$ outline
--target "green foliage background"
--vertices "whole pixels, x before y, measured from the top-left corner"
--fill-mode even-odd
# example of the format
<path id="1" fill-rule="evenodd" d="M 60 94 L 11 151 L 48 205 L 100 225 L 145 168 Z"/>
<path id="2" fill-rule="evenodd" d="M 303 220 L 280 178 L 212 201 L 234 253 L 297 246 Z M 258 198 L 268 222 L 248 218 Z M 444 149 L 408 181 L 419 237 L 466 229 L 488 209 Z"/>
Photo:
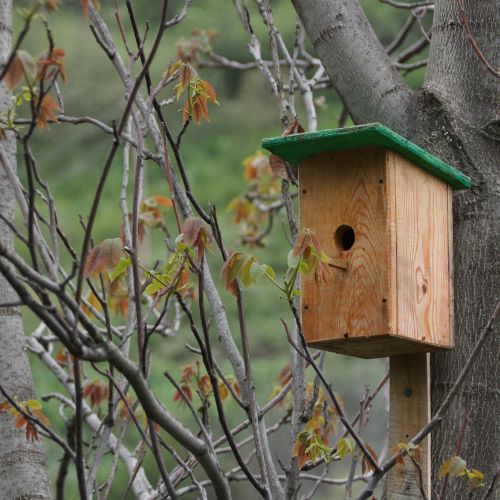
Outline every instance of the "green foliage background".
<path id="1" fill-rule="evenodd" d="M 184 140 L 183 155 L 195 194 L 205 207 L 209 201 L 217 206 L 227 246 L 235 250 L 243 248 L 237 243 L 237 229 L 225 209 L 230 200 L 244 190 L 242 159 L 258 150 L 262 138 L 281 134 L 278 104 L 258 70 L 240 72 L 229 70 L 200 69 L 201 78 L 209 80 L 217 91 L 220 107 L 211 106 L 211 123 L 190 126 Z M 49 182 L 57 202 L 61 225 L 76 248 L 80 249 L 82 238 L 79 215 L 86 216 L 111 138 L 92 125 L 52 125 L 49 130 L 37 132 L 33 147 L 41 173 Z M 66 114 L 72 116 L 90 115 L 109 124 L 119 117 L 123 106 L 122 85 L 106 55 L 96 45 L 77 2 L 63 2 L 62 7 L 49 18 L 56 45 L 65 51 L 69 84 L 62 87 Z M 284 302 L 272 286 L 263 283 L 248 289 L 245 295 L 246 313 L 251 342 L 251 353 L 258 397 L 261 404 L 265 403 L 273 389 L 275 377 L 288 360 L 289 348 L 279 319 L 292 320 Z M 246 46 L 248 40 L 231 2 L 216 0 L 194 1 L 186 20 L 166 33 L 152 71 L 157 79 L 175 57 L 176 42 L 180 37 L 189 38 L 192 29 L 215 29 L 220 33 L 213 46 L 216 52 L 234 60 L 251 61 Z M 344 401 L 347 413 L 352 416 L 358 409 L 367 384 L 374 388 L 385 371 L 384 360 L 365 361 L 326 353 L 325 369 L 336 391 Z M 183 343 L 195 344 L 188 327 L 184 321 L 178 336 L 170 339 L 154 338 L 152 344 L 154 355 L 151 383 L 162 400 L 176 416 L 195 429 L 190 414 L 172 402 L 173 389 L 163 376 L 165 369 L 179 379 L 181 366 L 194 360 Z M 119 194 L 122 157 L 117 156 L 105 189 L 94 234 L 95 241 L 118 236 L 120 227 Z M 260 261 L 272 265 L 280 276 L 285 270 L 289 245 L 283 231 L 285 220 L 279 216 L 266 247 L 254 250 Z M 406 17 L 404 11 L 392 10 L 372 0 L 365 0 L 363 4 L 383 43 L 388 43 Z M 380 396 L 374 407 L 365 437 L 378 453 L 381 448 L 386 425 L 384 414 L 384 397 Z M 292 40 L 296 18 L 290 1 L 276 0 L 272 4 L 278 27 L 288 41 Z M 325 95 L 326 105 L 318 110 L 318 129 L 335 127 L 341 104 L 330 88 L 318 95 Z M 32 364 L 37 394 L 65 390 L 34 356 Z M 163 174 L 153 162 L 147 162 L 145 196 L 156 194 L 168 195 L 168 187 Z M 151 35 L 155 32 L 160 2 L 136 2 L 134 3 L 142 28 L 146 20 L 151 20 Z M 35 55 L 45 49 L 47 43 L 41 23 L 36 22 L 23 47 Z M 276 453 L 286 466 L 288 459 L 288 432 L 286 428 L 270 438 Z M 151 264 L 166 257 L 160 237 L 152 235 L 149 240 L 146 259 Z M 114 19 L 112 2 L 103 0 L 101 9 L 114 34 L 117 45 L 123 50 Z M 64 433 L 56 403 L 44 403 L 44 410 L 58 432 Z M 222 289 L 234 336 L 238 338 L 234 299 Z M 128 481 L 126 472 L 121 465 L 111 498 L 120 499 Z M 55 445 L 47 444 L 51 474 L 54 482 L 61 452 Z M 255 11 L 251 9 L 253 23 L 266 54 L 268 36 Z M 244 417 L 234 401 L 227 401 L 228 420 L 234 425 Z M 173 128 L 179 129 L 181 117 L 174 104 L 167 110 L 167 119 Z M 327 493 L 320 489 L 315 498 L 343 498 L 343 487 L 337 487 Z M 235 498 L 252 498 L 255 493 L 240 482 L 235 488 Z M 148 452 L 145 463 L 151 483 L 156 484 L 157 476 Z M 67 498 L 77 498 L 73 471 L 67 482 Z M 344 476 L 347 464 L 333 464 L 330 475 Z M 417 86 L 422 82 L 423 70 L 411 74 L 410 84 Z M 223 264 L 216 252 L 211 258 L 215 276 Z M 284 410 L 279 408 L 266 418 L 268 424 L 276 421 Z M 25 313 L 27 333 L 36 325 L 36 320 Z M 132 424 L 127 437 L 128 444 L 133 445 L 137 436 Z M 124 6 L 122 16 L 126 30 L 131 33 Z M 179 10 L 181 2 L 171 2 L 170 13 Z M 297 95 L 299 118 L 306 121 Z M 107 468 L 103 466 L 99 481 L 106 480 Z M 229 368 L 220 354 L 218 358 L 227 372 Z M 24 176 L 24 165 L 19 161 L 19 172 Z M 15 22 L 18 32 L 21 22 L 17 15 Z M 167 91 L 159 97 L 166 98 L 172 95 Z M 222 433 L 214 424 L 214 435 Z M 168 468 L 173 468 L 173 462 L 167 460 Z M 92 370 L 87 370 L 88 377 L 93 378 Z M 170 227 L 174 230 L 173 220 L 169 220 Z"/>

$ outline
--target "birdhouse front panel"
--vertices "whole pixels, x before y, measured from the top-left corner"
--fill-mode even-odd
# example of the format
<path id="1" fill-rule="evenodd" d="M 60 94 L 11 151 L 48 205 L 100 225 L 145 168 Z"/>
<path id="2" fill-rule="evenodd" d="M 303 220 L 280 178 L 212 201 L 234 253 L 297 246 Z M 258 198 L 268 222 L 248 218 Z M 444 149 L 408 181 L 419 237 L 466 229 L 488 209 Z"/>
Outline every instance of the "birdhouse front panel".
<path id="1" fill-rule="evenodd" d="M 299 167 L 300 218 L 301 228 L 314 231 L 329 258 L 330 276 L 327 282 L 316 283 L 313 277 L 301 279 L 301 313 L 304 336 L 309 345 L 322 349 L 367 358 L 383 357 L 453 348 L 452 190 L 471 186 L 470 179 L 461 173 L 380 124 L 369 125 L 263 140 L 267 149 Z"/>
<path id="2" fill-rule="evenodd" d="M 328 153 L 306 159 L 299 164 L 300 206 L 300 225 L 313 231 L 319 239 L 323 250 L 334 261 L 344 261 L 348 269 L 331 266 L 327 283 L 317 284 L 314 279 L 302 278 L 302 318 L 303 328 L 307 341 L 324 349 L 336 348 L 330 341 L 340 341 L 338 348 L 344 352 L 344 346 L 353 345 L 355 339 L 364 339 L 389 332 L 391 328 L 388 303 L 388 254 L 387 207 L 385 191 L 386 183 L 386 164 L 384 151 L 379 149 L 367 149 Z"/>
<path id="3" fill-rule="evenodd" d="M 453 344 L 450 326 L 451 295 L 449 261 L 450 223 L 449 188 L 447 184 L 396 153 L 382 148 L 364 148 L 323 154 L 303 160 L 299 165 L 301 227 L 310 229 L 317 235 L 324 250 L 331 259 L 329 282 L 317 284 L 313 278 L 304 278 L 302 284 L 302 315 L 303 329 L 307 342 L 319 348 L 362 357 L 378 357 L 448 348 Z"/>

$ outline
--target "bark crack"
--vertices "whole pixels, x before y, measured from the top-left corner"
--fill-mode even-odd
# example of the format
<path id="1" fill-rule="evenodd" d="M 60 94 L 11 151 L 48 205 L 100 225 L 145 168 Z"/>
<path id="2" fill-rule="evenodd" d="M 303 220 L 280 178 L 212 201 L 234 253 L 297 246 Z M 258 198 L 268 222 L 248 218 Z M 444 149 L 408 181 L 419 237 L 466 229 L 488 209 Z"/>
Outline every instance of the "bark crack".
<path id="1" fill-rule="evenodd" d="M 335 36 L 334 35 L 346 27 L 343 23 L 339 23 L 334 25 L 324 28 L 319 34 L 312 42 L 315 48 L 322 43 L 326 42 Z"/>

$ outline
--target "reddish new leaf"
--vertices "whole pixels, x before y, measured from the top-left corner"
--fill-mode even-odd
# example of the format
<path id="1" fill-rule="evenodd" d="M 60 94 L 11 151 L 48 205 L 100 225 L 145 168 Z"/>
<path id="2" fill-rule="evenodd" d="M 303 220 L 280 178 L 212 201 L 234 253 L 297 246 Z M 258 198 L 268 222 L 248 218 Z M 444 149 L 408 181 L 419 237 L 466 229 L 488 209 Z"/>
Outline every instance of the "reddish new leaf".
<path id="1" fill-rule="evenodd" d="M 182 367 L 182 374 L 181 378 L 182 382 L 186 383 L 190 382 L 191 379 L 195 373 L 195 368 L 193 364 L 189 364 Z"/>
<path id="2" fill-rule="evenodd" d="M 83 397 L 86 398 L 88 397 L 90 402 L 91 407 L 95 407 L 99 405 L 108 395 L 108 385 L 104 382 L 100 380 L 95 380 L 86 384 L 83 391 Z"/>
<path id="3" fill-rule="evenodd" d="M 11 91 L 17 87 L 21 82 L 24 76 L 24 72 L 21 60 L 16 55 L 13 59 L 4 77 L 4 81 L 7 89 Z"/>
<path id="4" fill-rule="evenodd" d="M 192 392 L 189 386 L 185 385 L 181 386 L 182 393 L 183 393 L 185 397 L 177 390 L 174 394 L 173 400 L 174 402 L 178 402 L 181 406 L 185 404 L 186 404 L 185 398 L 191 402 L 192 402 Z"/>
<path id="5" fill-rule="evenodd" d="M 59 48 L 55 47 L 52 50 L 42 53 L 39 57 L 36 63 L 39 68 L 37 78 L 39 80 L 49 79 L 53 77 L 58 70 L 62 79 L 66 84 L 67 80 L 67 75 L 65 69 L 64 63 L 65 51 Z"/>
<path id="6" fill-rule="evenodd" d="M 201 262 L 203 258 L 206 247 L 211 243 L 213 238 L 210 226 L 200 218 L 190 217 L 185 220 L 182 230 L 182 237 L 185 244 L 191 247 L 196 247 L 198 251 L 198 260 Z"/>
<path id="7" fill-rule="evenodd" d="M 39 436 L 36 428 L 32 423 L 28 422 L 26 422 L 26 440 L 29 441 L 31 440 L 32 442 L 37 441 L 39 440 Z"/>
<path id="8" fill-rule="evenodd" d="M 273 154 L 269 157 L 270 163 L 270 167 L 274 175 L 281 178 L 285 180 L 290 180 L 290 176 L 285 162 L 286 161 Z M 289 127 L 282 133 L 282 136 L 287 136 L 293 134 L 303 133 L 304 131 L 303 127 L 300 124 L 296 118 L 291 123 Z M 296 168 L 290 165 L 289 166 L 292 174 L 296 179 L 297 175 Z"/>
<path id="9" fill-rule="evenodd" d="M 203 91 L 206 95 L 208 99 L 215 103 L 217 103 L 217 99 L 215 90 L 213 88 L 209 82 L 205 80 L 201 80 L 201 86 Z"/>
<path id="10" fill-rule="evenodd" d="M 282 136 L 286 136 L 294 134 L 299 134 L 305 132 L 304 128 L 302 127 L 297 118 L 295 118 L 290 124 L 288 128 L 282 133 Z"/>
<path id="11" fill-rule="evenodd" d="M 168 207 L 172 207 L 173 205 L 172 199 L 164 196 L 158 195 L 151 196 L 153 197 L 151 198 L 154 199 L 158 205 L 160 205 Z"/>
<path id="12" fill-rule="evenodd" d="M 366 455 L 363 454 L 362 461 L 362 472 L 363 476 L 367 471 L 374 471 L 375 469 L 371 462 L 367 459 Z M 373 458 L 376 464 L 377 462 L 378 464 L 378 459 L 377 455 L 373 449 L 368 445 L 365 442 L 365 446 L 368 451 Z"/>
<path id="13" fill-rule="evenodd" d="M 221 277 L 224 281 L 225 287 L 231 294 L 236 295 L 237 291 L 237 279 L 242 266 L 245 255 L 240 252 L 236 252 L 229 255 L 221 270 Z"/>
<path id="14" fill-rule="evenodd" d="M 58 103 L 54 100 L 50 94 L 45 94 L 40 104 L 38 114 L 36 118 L 36 124 L 41 128 L 47 128 L 49 121 L 59 123 L 55 112 L 60 110 Z"/>
<path id="15" fill-rule="evenodd" d="M 32 80 L 36 74 L 36 65 L 32 57 L 28 52 L 19 50 L 16 53 L 4 77 L 4 82 L 7 88 L 12 91 L 19 85 L 25 76 Z"/>
<path id="16" fill-rule="evenodd" d="M 206 374 L 201 377 L 200 378 L 198 384 L 198 389 L 203 396 L 207 396 L 212 390 L 212 386 L 209 375 L 207 374 Z"/>
<path id="17" fill-rule="evenodd" d="M 120 238 L 110 238 L 105 240 L 91 250 L 86 258 L 83 273 L 84 278 L 87 278 L 92 275 L 101 273 L 104 270 L 108 270 L 114 268 L 119 263 L 123 246 Z"/>

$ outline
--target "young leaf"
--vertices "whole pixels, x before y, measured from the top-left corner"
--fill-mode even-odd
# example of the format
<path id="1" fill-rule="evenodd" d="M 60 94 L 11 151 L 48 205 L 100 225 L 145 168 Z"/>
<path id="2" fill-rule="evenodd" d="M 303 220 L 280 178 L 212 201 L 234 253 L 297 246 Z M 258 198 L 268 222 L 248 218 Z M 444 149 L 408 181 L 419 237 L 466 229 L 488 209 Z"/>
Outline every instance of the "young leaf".
<path id="1" fill-rule="evenodd" d="M 179 403 L 181 407 L 187 403 L 181 393 L 177 390 L 174 394 L 173 401 Z M 179 388 L 181 388 L 182 392 L 187 399 L 191 402 L 192 402 L 192 392 L 189 386 L 187 385 L 183 385 Z"/>
<path id="2" fill-rule="evenodd" d="M 151 197 L 158 205 L 160 205 L 168 207 L 172 207 L 173 205 L 172 199 L 171 198 L 159 195 L 155 195 Z"/>
<path id="3" fill-rule="evenodd" d="M 25 403 L 26 407 L 30 408 L 32 410 L 41 410 L 42 408 L 42 407 L 39 401 L 35 399 L 30 399 L 32 400 L 27 400 Z"/>
<path id="4" fill-rule="evenodd" d="M 213 88 L 209 82 L 205 80 L 202 80 L 200 85 L 203 91 L 203 92 L 209 100 L 217 104 L 219 104 L 218 103 L 215 90 Z"/>
<path id="5" fill-rule="evenodd" d="M 266 273 L 271 279 L 275 279 L 276 275 L 274 270 L 271 266 L 267 265 L 266 266 Z"/>
<path id="6" fill-rule="evenodd" d="M 363 476 L 367 471 L 373 471 L 376 469 L 375 468 L 365 455 L 363 454 L 362 460 L 361 462 L 362 468 L 362 472 Z M 369 445 L 365 443 L 365 446 L 375 461 L 375 463 L 378 463 L 378 459 L 377 455 L 373 449 Z"/>
<path id="7" fill-rule="evenodd" d="M 218 381 L 218 390 L 220 398 L 223 402 L 229 397 L 229 390 L 225 384 L 220 378 Z"/>
<path id="8" fill-rule="evenodd" d="M 109 275 L 109 278 L 112 283 L 115 280 L 124 273 L 124 272 L 131 264 L 131 260 L 130 256 L 125 258 L 121 258 L 118 263 L 113 269 Z"/>
<path id="9" fill-rule="evenodd" d="M 107 398 L 108 394 L 108 385 L 104 382 L 98 379 L 96 379 L 86 384 L 83 390 L 83 397 L 86 398 L 88 397 L 90 402 L 90 406 L 93 407 L 99 406 L 102 401 Z"/>
<path id="10" fill-rule="evenodd" d="M 39 440 L 39 436 L 36 428 L 32 423 L 28 422 L 26 422 L 26 440 L 34 442 Z"/>
<path id="11" fill-rule="evenodd" d="M 252 284 L 253 283 L 258 283 L 265 275 L 267 271 L 268 266 L 264 264 L 260 264 L 256 261 L 252 261 L 249 271 L 250 276 Z"/>
<path id="12" fill-rule="evenodd" d="M 65 70 L 64 61 L 65 53 L 61 48 L 54 47 L 54 48 L 41 54 L 38 58 L 36 63 L 38 67 L 37 79 L 41 81 L 48 78 L 52 78 L 56 73 L 57 70 L 62 77 L 63 82 L 67 83 L 67 75 Z"/>
<path id="13" fill-rule="evenodd" d="M 439 470 L 439 479 L 443 479 L 447 474 L 451 477 L 455 477 L 460 476 L 465 474 L 467 465 L 465 461 L 459 456 L 455 455 L 450 458 L 442 463 Z"/>
<path id="14" fill-rule="evenodd" d="M 208 374 L 206 374 L 201 377 L 200 378 L 198 382 L 198 389 L 201 394 L 206 397 L 207 396 L 211 393 L 212 389 L 210 378 Z"/>
<path id="15" fill-rule="evenodd" d="M 351 454 L 355 451 L 356 444 L 353 438 L 349 437 L 344 437 L 346 438 L 341 438 L 338 442 L 336 446 L 337 452 L 341 460 L 344 459 L 347 454 Z"/>
<path id="16" fill-rule="evenodd" d="M 484 474 L 480 471 L 474 468 L 470 470 L 467 470 L 467 476 L 469 480 L 469 487 L 471 490 L 475 490 L 480 488 L 484 486 Z"/>
<path id="17" fill-rule="evenodd" d="M 109 270 L 118 265 L 123 247 L 122 242 L 120 238 L 110 238 L 105 240 L 91 250 L 88 255 L 85 262 L 83 274 L 84 278 L 86 278 L 92 275 L 101 273 L 104 270 Z"/>
<path id="18" fill-rule="evenodd" d="M 41 128 L 48 128 L 48 122 L 50 121 L 58 123 L 57 116 L 53 113 L 60 110 L 59 106 L 50 94 L 45 94 L 41 102 L 36 120 L 36 124 Z"/>
<path id="19" fill-rule="evenodd" d="M 4 77 L 4 82 L 7 88 L 11 91 L 15 89 L 21 82 L 26 75 L 32 80 L 36 74 L 36 65 L 31 55 L 25 51 L 19 50 L 14 57 Z"/>
<path id="20" fill-rule="evenodd" d="M 199 218 L 193 217 L 189 217 L 184 222 L 182 233 L 183 242 L 190 247 L 196 247 L 198 251 L 198 261 L 201 262 L 203 258 L 205 249 L 212 241 L 213 237 L 211 228 L 206 222 Z"/>

